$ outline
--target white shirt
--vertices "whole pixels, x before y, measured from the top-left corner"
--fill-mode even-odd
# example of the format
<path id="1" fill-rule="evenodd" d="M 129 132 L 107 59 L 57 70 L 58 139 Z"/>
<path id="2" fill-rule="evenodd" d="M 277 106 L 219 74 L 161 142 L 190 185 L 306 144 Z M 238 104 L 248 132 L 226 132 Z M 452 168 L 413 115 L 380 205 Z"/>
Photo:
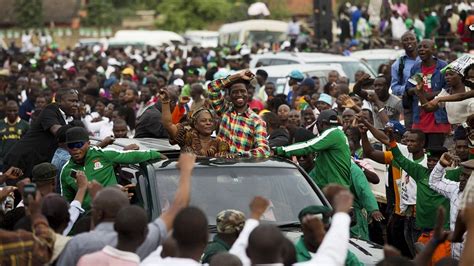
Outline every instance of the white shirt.
<path id="1" fill-rule="evenodd" d="M 150 266 L 162 266 L 166 265 L 173 266 L 200 266 L 204 265 L 192 259 L 186 258 L 169 257 L 163 258 L 161 257 L 161 253 L 163 249 L 162 246 L 159 246 L 156 251 L 152 252 L 149 256 L 144 259 L 140 265 L 143 266 L 149 265 Z M 203 264 L 206 265 L 208 264 Z"/>
<path id="2" fill-rule="evenodd" d="M 295 22 L 291 21 L 288 24 L 288 35 L 299 35 L 300 33 L 300 26 L 299 22 Z"/>
<path id="3" fill-rule="evenodd" d="M 392 29 L 392 35 L 393 39 L 398 40 L 400 40 L 402 36 L 407 30 L 407 29 L 402 17 L 400 15 L 398 18 L 392 17 L 390 18 Z"/>
<path id="4" fill-rule="evenodd" d="M 349 236 L 350 218 L 348 214 L 344 213 L 336 213 L 332 218 L 331 226 L 329 230 L 326 234 L 323 241 L 318 249 L 317 253 L 308 261 L 294 264 L 295 266 L 318 265 L 345 265 L 345 261 L 349 248 Z M 248 219 L 246 222 L 244 227 L 238 238 L 228 252 L 235 255 L 241 260 L 243 266 L 250 266 L 251 262 L 246 253 L 246 249 L 248 245 L 248 239 L 252 231 L 259 225 L 259 221 L 252 219 Z"/>
<path id="5" fill-rule="evenodd" d="M 444 105 L 447 113 L 449 124 L 460 124 L 464 123 L 471 114 L 474 114 L 474 98 L 470 98 L 462 101 L 452 102 L 445 102 Z M 444 88 L 435 98 L 446 96 L 450 95 Z M 465 92 L 470 91 L 471 90 L 465 87 Z M 444 104 L 439 104 L 442 105 Z"/>
<path id="6" fill-rule="evenodd" d="M 429 182 L 430 188 L 437 192 L 445 197 L 450 200 L 450 227 L 451 231 L 454 231 L 456 221 L 459 209 L 459 205 L 461 200 L 463 196 L 463 192 L 459 192 L 459 183 L 445 178 L 445 173 L 446 169 L 438 162 L 433 170 L 430 175 Z M 456 259 L 460 259 L 461 254 L 463 247 L 463 243 L 452 243 L 451 253 L 452 257 Z"/>

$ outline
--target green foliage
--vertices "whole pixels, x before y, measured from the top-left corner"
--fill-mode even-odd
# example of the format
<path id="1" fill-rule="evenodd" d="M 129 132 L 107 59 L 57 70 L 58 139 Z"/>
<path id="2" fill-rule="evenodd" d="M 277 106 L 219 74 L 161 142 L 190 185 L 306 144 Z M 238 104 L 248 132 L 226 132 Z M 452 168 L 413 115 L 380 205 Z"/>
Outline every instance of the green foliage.
<path id="1" fill-rule="evenodd" d="M 204 29 L 208 23 L 219 21 L 222 21 L 231 14 L 233 5 L 231 4 L 229 0 L 162 0 L 160 4 L 157 7 L 157 12 L 165 18 L 161 21 L 157 21 L 157 27 L 164 29 L 178 32 L 182 32 L 189 29 Z"/>
<path id="2" fill-rule="evenodd" d="M 291 17 L 291 13 L 288 9 L 287 4 L 285 0 L 268 0 L 267 4 L 268 4 L 269 9 L 270 13 L 270 19 L 283 20 L 285 20 Z"/>
<path id="3" fill-rule="evenodd" d="M 86 7 L 88 16 L 84 19 L 83 24 L 86 26 L 98 27 L 101 26 L 115 25 L 120 23 L 122 17 L 115 12 L 114 7 L 112 0 L 89 0 L 89 1 Z"/>
<path id="4" fill-rule="evenodd" d="M 43 26 L 42 5 L 42 0 L 15 0 L 15 16 L 17 21 L 17 25 L 23 28 L 37 28 Z"/>

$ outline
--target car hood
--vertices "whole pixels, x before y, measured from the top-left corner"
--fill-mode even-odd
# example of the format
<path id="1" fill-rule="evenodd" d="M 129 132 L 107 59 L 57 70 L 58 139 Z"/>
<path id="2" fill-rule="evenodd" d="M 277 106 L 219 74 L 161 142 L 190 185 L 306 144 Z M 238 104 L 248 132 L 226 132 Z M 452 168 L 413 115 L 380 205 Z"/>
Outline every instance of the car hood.
<path id="1" fill-rule="evenodd" d="M 350 238 L 350 244 L 349 249 L 359 260 L 359 261 L 365 265 L 375 265 L 384 258 L 383 247 L 375 243 L 356 238 Z M 295 231 L 283 231 L 284 235 L 293 242 L 296 243 L 302 234 L 301 232 Z"/>

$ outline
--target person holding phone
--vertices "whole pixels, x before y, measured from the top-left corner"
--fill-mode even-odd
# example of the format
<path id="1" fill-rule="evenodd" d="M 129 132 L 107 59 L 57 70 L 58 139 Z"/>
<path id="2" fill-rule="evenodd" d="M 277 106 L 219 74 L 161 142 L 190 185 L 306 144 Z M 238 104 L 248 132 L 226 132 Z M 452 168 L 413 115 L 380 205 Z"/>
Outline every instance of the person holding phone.
<path id="1" fill-rule="evenodd" d="M 117 184 L 117 179 L 114 170 L 114 165 L 123 163 L 128 164 L 140 163 L 148 160 L 159 159 L 163 158 L 159 152 L 151 150 L 143 151 L 128 151 L 126 152 L 114 150 L 104 150 L 90 144 L 89 137 L 87 130 L 81 127 L 73 127 L 66 132 L 66 146 L 71 158 L 64 166 L 61 172 L 60 178 L 61 182 L 62 194 L 68 201 L 72 201 L 77 193 L 78 186 L 75 180 L 72 176 L 74 171 L 82 171 L 87 177 L 89 181 L 95 180 L 105 187 Z M 89 194 L 86 194 L 82 206 L 87 211 L 90 207 L 91 198 Z"/>

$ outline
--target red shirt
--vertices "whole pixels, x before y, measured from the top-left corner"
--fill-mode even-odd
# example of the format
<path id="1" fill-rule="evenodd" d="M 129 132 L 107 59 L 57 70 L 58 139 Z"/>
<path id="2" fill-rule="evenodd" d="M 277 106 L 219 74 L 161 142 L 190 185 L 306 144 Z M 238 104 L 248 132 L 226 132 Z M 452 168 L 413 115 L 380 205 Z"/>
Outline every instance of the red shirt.
<path id="1" fill-rule="evenodd" d="M 414 123 L 412 127 L 415 129 L 419 129 L 426 133 L 448 133 L 451 131 L 451 127 L 449 123 L 443 124 L 437 124 L 435 120 L 435 112 L 427 112 L 420 108 L 420 118 L 419 123 Z M 431 83 L 431 78 L 436 69 L 436 64 L 432 65 L 434 66 L 428 67 L 421 66 L 422 71 L 424 86 L 424 92 L 432 92 Z"/>

